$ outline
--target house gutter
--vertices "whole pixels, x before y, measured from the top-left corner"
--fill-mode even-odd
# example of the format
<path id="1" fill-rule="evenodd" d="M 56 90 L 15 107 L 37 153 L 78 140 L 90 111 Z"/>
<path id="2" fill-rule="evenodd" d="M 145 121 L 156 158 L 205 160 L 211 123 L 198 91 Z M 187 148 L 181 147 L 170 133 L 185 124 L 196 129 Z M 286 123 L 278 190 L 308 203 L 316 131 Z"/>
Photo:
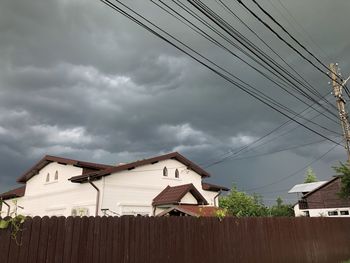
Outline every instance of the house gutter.
<path id="1" fill-rule="evenodd" d="M 218 199 L 218 198 L 222 192 L 221 188 L 218 193 L 214 198 L 214 205 L 216 206 L 216 199 Z M 219 202 L 218 205 L 217 206 L 219 206 Z"/>
<path id="2" fill-rule="evenodd" d="M 7 216 L 11 215 L 10 214 L 10 205 L 6 203 L 2 198 L 1 200 L 0 198 L 1 202 L 0 210 L 2 210 L 2 204 L 4 204 L 8 207 L 7 212 Z"/>
<path id="3" fill-rule="evenodd" d="M 99 208 L 100 194 L 100 190 L 90 179 L 90 177 L 88 177 L 88 183 L 93 187 L 96 189 L 97 193 L 96 199 L 96 203 L 95 216 L 98 216 Z"/>

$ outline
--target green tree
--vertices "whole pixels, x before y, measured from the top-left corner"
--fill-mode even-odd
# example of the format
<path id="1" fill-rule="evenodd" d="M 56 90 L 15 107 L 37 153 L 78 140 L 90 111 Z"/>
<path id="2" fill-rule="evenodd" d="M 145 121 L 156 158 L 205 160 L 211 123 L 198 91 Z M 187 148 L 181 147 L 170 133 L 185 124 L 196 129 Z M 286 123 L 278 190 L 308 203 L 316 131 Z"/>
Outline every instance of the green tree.
<path id="1" fill-rule="evenodd" d="M 227 211 L 227 214 L 230 215 L 240 217 L 247 217 L 268 216 L 268 209 L 263 203 L 261 197 L 255 194 L 253 195 L 249 195 L 243 192 L 238 191 L 234 185 L 228 195 L 224 196 L 219 199 L 219 206 Z"/>
<path id="2" fill-rule="evenodd" d="M 311 167 L 308 167 L 307 171 L 306 172 L 304 183 L 308 183 L 317 182 L 318 180 L 318 178 L 317 178 L 315 173 L 314 172 Z"/>
<path id="3" fill-rule="evenodd" d="M 337 173 L 337 175 L 341 177 L 341 189 L 339 193 L 340 197 L 345 198 L 350 198 L 350 171 L 349 164 L 346 165 L 342 163 L 339 164 L 341 165 L 337 167 L 333 167 L 333 168 Z"/>
<path id="4" fill-rule="evenodd" d="M 290 204 L 283 204 L 283 201 L 281 197 L 278 197 L 276 201 L 277 204 L 271 207 L 270 210 L 270 215 L 273 216 L 278 216 L 293 217 L 294 215 L 294 210 L 292 205 Z"/>

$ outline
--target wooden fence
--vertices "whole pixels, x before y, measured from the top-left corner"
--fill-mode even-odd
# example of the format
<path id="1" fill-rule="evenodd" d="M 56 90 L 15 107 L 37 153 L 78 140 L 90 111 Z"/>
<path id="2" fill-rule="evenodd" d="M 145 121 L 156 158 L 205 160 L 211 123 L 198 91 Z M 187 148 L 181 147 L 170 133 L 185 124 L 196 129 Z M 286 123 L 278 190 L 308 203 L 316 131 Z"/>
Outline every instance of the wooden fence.
<path id="1" fill-rule="evenodd" d="M 70 263 L 82 262 L 86 263 L 123 262 L 138 262 L 142 263 L 175 262 L 179 263 L 188 262 L 201 263 L 230 262 L 339 262 L 350 259 L 350 218 L 226 218 L 221 221 L 216 218 L 170 217 L 166 218 L 142 217 L 77 217 L 59 218 L 37 217 L 27 219 L 23 225 L 23 230 L 17 235 L 18 245 L 11 237 L 11 229 L 0 230 L 0 263 L 16 262 L 49 263 Z"/>

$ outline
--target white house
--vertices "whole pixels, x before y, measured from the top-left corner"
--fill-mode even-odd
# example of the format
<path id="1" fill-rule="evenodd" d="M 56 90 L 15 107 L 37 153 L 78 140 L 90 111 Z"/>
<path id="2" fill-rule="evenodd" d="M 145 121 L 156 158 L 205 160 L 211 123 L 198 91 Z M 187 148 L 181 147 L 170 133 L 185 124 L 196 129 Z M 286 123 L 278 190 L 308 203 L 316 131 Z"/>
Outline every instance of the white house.
<path id="1" fill-rule="evenodd" d="M 341 178 L 338 176 L 334 176 L 331 180 L 327 181 L 323 181 L 311 183 L 301 184 L 296 185 L 287 193 L 298 193 L 299 200 L 294 206 L 294 210 L 295 216 L 324 217 L 350 217 L 350 199 L 342 199 L 338 194 L 341 188 Z"/>
<path id="2" fill-rule="evenodd" d="M 30 216 L 35 216 L 106 215 L 157 215 L 167 210 L 180 210 L 186 214 L 191 215 L 195 214 L 193 207 L 201 207 L 201 211 L 209 208 L 212 210 L 218 206 L 218 197 L 222 190 L 227 192 L 227 188 L 203 182 L 204 179 L 210 176 L 206 171 L 177 152 L 167 154 L 120 165 L 105 165 L 52 156 L 46 156 L 21 176 L 17 181 L 25 186 L 1 194 L 0 198 L 4 201 L 0 209 L 2 217 L 17 210 L 18 213 Z"/>

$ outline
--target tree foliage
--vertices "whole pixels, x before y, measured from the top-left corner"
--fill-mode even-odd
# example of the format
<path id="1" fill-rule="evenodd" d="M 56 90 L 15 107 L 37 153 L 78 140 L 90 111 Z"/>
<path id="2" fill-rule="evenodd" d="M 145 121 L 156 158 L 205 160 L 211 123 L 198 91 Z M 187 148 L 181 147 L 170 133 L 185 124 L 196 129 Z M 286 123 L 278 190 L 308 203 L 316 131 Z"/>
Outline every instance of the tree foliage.
<path id="1" fill-rule="evenodd" d="M 315 173 L 314 172 L 311 167 L 308 167 L 307 171 L 306 172 L 304 183 L 310 183 L 317 182 L 318 180 L 318 178 L 317 178 Z"/>
<path id="2" fill-rule="evenodd" d="M 219 205 L 225 212 L 225 216 L 227 215 L 241 217 L 249 217 L 272 216 L 285 216 L 290 217 L 294 216 L 294 211 L 292 205 L 288 204 L 284 204 L 282 198 L 278 197 L 276 201 L 276 205 L 271 207 L 267 207 L 263 204 L 261 196 L 256 194 L 250 195 L 244 192 L 238 191 L 234 185 L 228 195 L 224 196 L 219 199 Z"/>
<path id="3" fill-rule="evenodd" d="M 251 196 L 243 192 L 238 191 L 234 185 L 229 194 L 220 198 L 220 207 L 226 209 L 228 215 L 240 217 L 247 217 L 268 216 L 268 209 L 263 203 L 261 197 L 255 194 Z"/>
<path id="4" fill-rule="evenodd" d="M 294 215 L 294 210 L 292 205 L 290 204 L 283 204 L 283 201 L 281 197 L 278 197 L 276 201 L 276 205 L 272 206 L 270 209 L 270 215 L 273 216 L 278 216 L 293 217 Z"/>
<path id="5" fill-rule="evenodd" d="M 342 163 L 340 163 L 340 166 L 334 167 L 333 168 L 337 173 L 337 175 L 341 177 L 341 189 L 339 193 L 340 197 L 345 198 L 350 198 L 350 171 L 349 164 L 346 165 Z"/>
<path id="6" fill-rule="evenodd" d="M 9 217 L 8 217 L 4 219 L 0 219 L 0 229 L 5 229 L 10 228 L 11 230 L 11 238 L 15 241 L 17 245 L 21 245 L 21 243 L 19 239 L 18 240 L 19 235 L 18 235 L 22 230 L 23 232 L 23 224 L 25 220 L 26 217 L 23 215 L 18 215 L 16 211 L 18 210 L 16 208 L 15 211 L 11 212 Z M 13 201 L 16 207 L 17 205 L 17 199 L 13 200 Z M 5 201 L 1 200 L 0 200 L 0 206 Z"/>

